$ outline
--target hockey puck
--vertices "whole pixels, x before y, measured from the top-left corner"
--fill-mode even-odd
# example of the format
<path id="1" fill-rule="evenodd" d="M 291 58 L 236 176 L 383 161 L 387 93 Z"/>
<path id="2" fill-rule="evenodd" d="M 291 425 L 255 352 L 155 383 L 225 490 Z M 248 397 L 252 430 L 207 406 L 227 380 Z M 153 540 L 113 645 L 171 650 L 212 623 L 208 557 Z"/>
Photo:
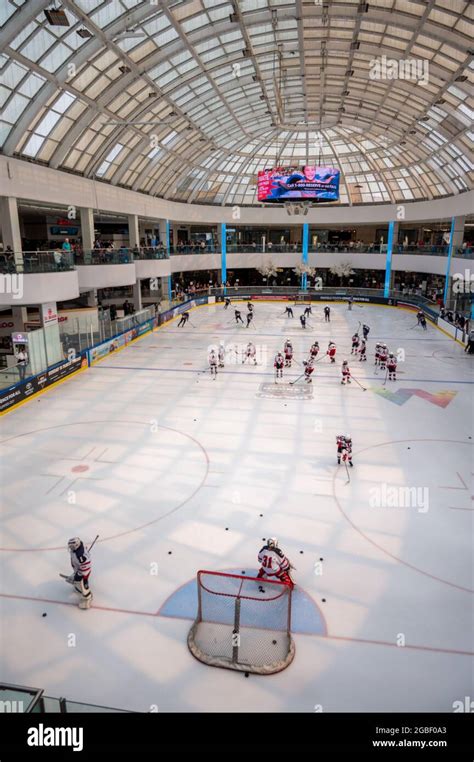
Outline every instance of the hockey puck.
<path id="1" fill-rule="evenodd" d="M 249 673 L 247 672 L 245 672 L 245 677 L 248 678 L 249 677 Z"/>
<path id="2" fill-rule="evenodd" d="M 47 615 L 48 614 L 44 612 L 42 615 L 42 617 L 46 617 Z"/>
<path id="3" fill-rule="evenodd" d="M 172 551 L 168 551 L 168 555 L 171 555 L 172 553 Z"/>
<path id="4" fill-rule="evenodd" d="M 407 447 L 408 450 L 412 449 L 410 448 L 412 447 Z"/>
<path id="5" fill-rule="evenodd" d="M 321 558 L 318 560 L 322 561 L 325 559 Z"/>
<path id="6" fill-rule="evenodd" d="M 300 549 L 300 554 L 303 554 L 305 552 L 301 550 Z"/>
<path id="7" fill-rule="evenodd" d="M 259 514 L 260 517 L 263 517 L 263 514 Z"/>
<path id="8" fill-rule="evenodd" d="M 277 643 L 276 639 L 275 641 L 274 639 L 272 642 L 273 645 L 276 645 Z"/>
<path id="9" fill-rule="evenodd" d="M 326 602 L 326 599 L 324 598 L 320 600 L 322 600 L 322 602 Z"/>
<path id="10" fill-rule="evenodd" d="M 226 526 L 225 531 L 228 531 L 230 529 L 227 527 Z"/>

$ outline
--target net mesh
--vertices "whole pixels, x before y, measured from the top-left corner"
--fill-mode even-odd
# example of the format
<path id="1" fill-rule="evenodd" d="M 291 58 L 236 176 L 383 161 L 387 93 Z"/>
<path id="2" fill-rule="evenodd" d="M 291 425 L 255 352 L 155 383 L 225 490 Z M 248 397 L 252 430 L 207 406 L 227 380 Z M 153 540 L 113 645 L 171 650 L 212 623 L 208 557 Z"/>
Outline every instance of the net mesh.
<path id="1" fill-rule="evenodd" d="M 200 571 L 197 578 L 198 598 L 198 614 L 188 636 L 188 646 L 195 657 L 206 664 L 244 671 L 268 674 L 280 671 L 290 664 L 294 656 L 294 645 L 290 630 L 291 612 L 291 588 L 279 582 L 223 573 Z"/>

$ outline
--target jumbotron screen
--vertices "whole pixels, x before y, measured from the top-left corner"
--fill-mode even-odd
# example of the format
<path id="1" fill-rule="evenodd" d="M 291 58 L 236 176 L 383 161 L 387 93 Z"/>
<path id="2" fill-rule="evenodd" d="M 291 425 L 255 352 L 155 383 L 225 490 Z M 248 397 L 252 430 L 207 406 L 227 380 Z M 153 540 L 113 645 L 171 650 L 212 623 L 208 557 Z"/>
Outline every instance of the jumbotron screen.
<path id="1" fill-rule="evenodd" d="M 298 168 L 288 168 L 280 167 L 258 171 L 258 202 L 280 202 L 288 200 L 301 199 L 324 201 L 339 201 L 339 187 L 340 171 L 331 167 L 306 166 Z"/>

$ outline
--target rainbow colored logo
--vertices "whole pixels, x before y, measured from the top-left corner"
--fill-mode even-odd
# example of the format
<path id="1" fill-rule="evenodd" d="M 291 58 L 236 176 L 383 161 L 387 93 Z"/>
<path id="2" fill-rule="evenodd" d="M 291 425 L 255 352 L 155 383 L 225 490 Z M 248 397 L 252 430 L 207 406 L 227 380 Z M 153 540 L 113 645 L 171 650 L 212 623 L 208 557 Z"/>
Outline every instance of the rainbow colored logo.
<path id="1" fill-rule="evenodd" d="M 405 404 L 411 397 L 416 396 L 424 399 L 432 404 L 443 408 L 447 407 L 456 395 L 457 391 L 444 390 L 439 392 L 433 393 L 428 392 L 421 389 L 400 389 L 394 392 L 384 388 L 379 388 L 372 390 L 392 403 L 400 406 Z"/>

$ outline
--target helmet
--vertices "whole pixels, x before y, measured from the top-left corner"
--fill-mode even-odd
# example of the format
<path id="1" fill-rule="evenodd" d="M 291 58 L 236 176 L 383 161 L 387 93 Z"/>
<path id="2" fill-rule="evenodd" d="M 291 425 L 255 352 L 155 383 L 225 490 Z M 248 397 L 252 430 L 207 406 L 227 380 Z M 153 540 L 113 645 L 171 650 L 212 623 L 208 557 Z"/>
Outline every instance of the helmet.
<path id="1" fill-rule="evenodd" d="M 394 357 L 394 353 L 392 352 L 390 352 L 389 355 L 389 357 Z"/>
<path id="2" fill-rule="evenodd" d="M 314 346 L 319 346 L 319 342 L 317 341 L 315 341 L 314 344 Z"/>
<path id="3" fill-rule="evenodd" d="M 382 344 L 382 346 L 385 350 L 387 347 L 387 345 L 386 344 Z"/>
<path id="4" fill-rule="evenodd" d="M 82 545 L 82 541 L 79 537 L 75 537 L 68 540 L 68 549 L 71 551 L 75 551 Z"/>
<path id="5" fill-rule="evenodd" d="M 272 547 L 278 547 L 278 539 L 275 537 L 271 537 L 267 539 L 267 546 L 271 548 Z"/>
<path id="6" fill-rule="evenodd" d="M 352 440 L 350 435 L 344 435 L 344 438 L 346 442 L 351 442 Z"/>
<path id="7" fill-rule="evenodd" d="M 348 361 L 346 360 L 344 360 L 343 363 L 343 365 L 348 365 Z"/>

